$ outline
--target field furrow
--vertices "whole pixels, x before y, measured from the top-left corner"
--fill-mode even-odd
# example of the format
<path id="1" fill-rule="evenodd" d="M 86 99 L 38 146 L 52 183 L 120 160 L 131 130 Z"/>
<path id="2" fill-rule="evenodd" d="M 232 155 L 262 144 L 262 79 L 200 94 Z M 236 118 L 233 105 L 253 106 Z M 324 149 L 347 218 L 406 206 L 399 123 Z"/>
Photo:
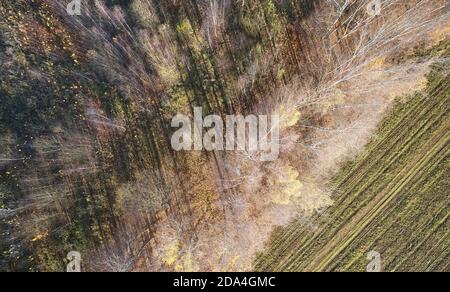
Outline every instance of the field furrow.
<path id="1" fill-rule="evenodd" d="M 410 98 L 407 102 L 399 104 L 385 120 L 363 154 L 352 162 L 347 163 L 333 181 L 334 205 L 324 212 L 314 215 L 309 224 L 299 219 L 283 229 L 276 232 L 266 251 L 258 256 L 254 268 L 259 271 L 350 271 L 363 271 L 367 263 L 366 256 L 369 251 L 376 250 L 382 254 L 385 270 L 421 270 L 448 269 L 448 265 L 435 259 L 442 257 L 448 259 L 448 239 L 450 204 L 448 189 L 450 129 L 450 76 L 441 77 L 430 81 L 427 90 Z M 314 230 L 311 225 L 319 226 Z"/>

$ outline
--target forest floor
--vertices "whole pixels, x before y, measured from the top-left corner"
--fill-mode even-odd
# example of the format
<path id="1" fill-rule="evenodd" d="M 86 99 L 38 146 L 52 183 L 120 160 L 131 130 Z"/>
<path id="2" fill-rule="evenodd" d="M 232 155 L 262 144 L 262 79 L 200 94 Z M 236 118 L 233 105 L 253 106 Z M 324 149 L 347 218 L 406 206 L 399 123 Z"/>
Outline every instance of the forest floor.
<path id="1" fill-rule="evenodd" d="M 255 265 L 256 271 L 365 271 L 368 263 L 367 255 L 372 251 L 380 253 L 383 271 L 449 271 L 450 205 L 449 189 L 450 129 L 450 77 L 448 73 L 448 63 L 437 63 L 428 77 L 427 89 L 397 102 L 389 115 L 380 126 L 376 134 L 363 153 L 359 157 L 343 166 L 332 182 L 334 204 L 325 211 L 315 214 L 309 222 L 298 220 L 286 227 L 277 230 L 265 251 L 258 256 Z"/>

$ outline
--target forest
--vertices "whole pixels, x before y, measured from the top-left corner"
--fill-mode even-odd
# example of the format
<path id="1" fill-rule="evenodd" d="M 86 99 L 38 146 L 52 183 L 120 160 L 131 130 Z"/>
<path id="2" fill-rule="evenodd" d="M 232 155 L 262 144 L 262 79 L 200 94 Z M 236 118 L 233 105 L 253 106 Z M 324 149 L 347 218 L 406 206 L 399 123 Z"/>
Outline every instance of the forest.
<path id="1" fill-rule="evenodd" d="M 365 255 L 376 247 L 386 253 L 391 270 L 449 270 L 449 140 L 450 2 L 444 0 L 0 0 L 0 271 L 49 272 L 66 271 L 73 250 L 81 255 L 81 270 L 87 272 L 180 271 L 263 271 L 350 270 L 365 271 Z M 228 151 L 221 149 L 174 149 L 172 139 L 177 130 L 172 121 L 177 115 L 195 120 L 198 107 L 202 109 L 200 118 L 212 115 L 224 121 L 231 116 L 279 117 L 279 131 L 267 130 L 280 149 L 276 160 L 260 159 L 261 153 L 244 146 Z M 399 250 L 391 250 L 393 234 L 397 234 Z M 393 225 L 396 221 L 411 227 L 411 231 Z"/>

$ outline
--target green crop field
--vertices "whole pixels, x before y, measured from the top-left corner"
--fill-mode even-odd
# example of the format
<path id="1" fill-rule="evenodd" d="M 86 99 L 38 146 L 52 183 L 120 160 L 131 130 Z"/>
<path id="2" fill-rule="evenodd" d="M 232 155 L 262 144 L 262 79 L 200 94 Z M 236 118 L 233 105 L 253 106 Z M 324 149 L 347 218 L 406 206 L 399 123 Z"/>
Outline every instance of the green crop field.
<path id="1" fill-rule="evenodd" d="M 449 186 L 450 160 L 450 78 L 445 62 L 435 65 L 426 90 L 397 103 L 390 114 L 381 125 L 377 133 L 367 147 L 366 151 L 353 161 L 344 165 L 332 183 L 334 205 L 311 219 L 313 224 L 300 220 L 276 232 L 266 250 L 258 256 L 255 265 L 256 271 L 365 271 L 368 264 L 367 256 L 370 251 L 375 251 L 381 254 L 383 271 L 448 271 L 450 267 L 450 223 L 449 219 L 450 207 Z M 311 228 L 312 224 L 318 228 Z"/>

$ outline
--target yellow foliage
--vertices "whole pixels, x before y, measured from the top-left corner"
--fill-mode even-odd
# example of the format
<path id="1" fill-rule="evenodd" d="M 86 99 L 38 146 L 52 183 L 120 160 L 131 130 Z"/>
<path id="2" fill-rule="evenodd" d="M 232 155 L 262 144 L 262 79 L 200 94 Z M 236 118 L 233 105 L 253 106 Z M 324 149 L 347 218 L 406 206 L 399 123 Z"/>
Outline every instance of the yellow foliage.
<path id="1" fill-rule="evenodd" d="M 282 129 L 286 129 L 294 126 L 297 124 L 301 117 L 301 113 L 294 107 L 287 108 L 285 105 L 281 106 L 279 111 L 280 119 L 280 128 Z"/>
<path id="2" fill-rule="evenodd" d="M 195 50 L 196 51 L 200 51 L 203 46 L 203 44 L 202 46 L 203 40 L 200 36 L 200 34 L 195 34 L 194 28 L 192 26 L 189 20 L 187 19 L 182 20 L 177 26 L 177 31 L 185 36 Z"/>
<path id="3" fill-rule="evenodd" d="M 177 29 L 180 33 L 186 34 L 189 35 L 193 33 L 191 24 L 190 23 L 188 19 L 184 19 L 178 24 Z"/>
<path id="4" fill-rule="evenodd" d="M 159 65 L 156 66 L 157 71 L 159 75 L 167 84 L 172 85 L 176 84 L 179 80 L 179 73 L 176 67 L 174 66 L 164 66 L 159 64 Z"/>
<path id="5" fill-rule="evenodd" d="M 155 13 L 154 8 L 150 3 L 149 1 L 141 0 L 133 0 L 130 6 L 130 10 L 135 14 L 139 23 L 143 26 L 147 28 L 151 28 L 156 25 L 157 25 L 159 21 L 158 20 Z"/>
<path id="6" fill-rule="evenodd" d="M 444 27 L 433 32 L 431 37 L 434 43 L 438 43 L 445 40 L 446 38 L 450 36 L 450 23 L 447 24 L 449 25 L 444 26 Z"/>
<path id="7" fill-rule="evenodd" d="M 31 240 L 31 242 L 35 242 L 40 241 L 48 236 L 48 232 L 44 232 L 46 233 L 40 234 L 38 235 Z"/>
<path id="8" fill-rule="evenodd" d="M 379 57 L 372 61 L 368 66 L 371 69 L 379 69 L 383 68 L 386 64 L 386 58 L 384 57 Z"/>
<path id="9" fill-rule="evenodd" d="M 321 104 L 322 114 L 326 114 L 331 110 L 335 108 L 336 106 L 345 104 L 347 101 L 348 97 L 344 91 L 342 89 L 338 88 L 333 88 L 324 96 L 324 100 Z"/>
<path id="10" fill-rule="evenodd" d="M 175 271 L 178 272 L 194 272 L 194 265 L 191 253 L 188 253 L 184 255 L 176 265 L 175 267 Z"/>
<path id="11" fill-rule="evenodd" d="M 189 173 L 189 181 L 192 185 L 191 190 L 192 197 L 191 198 L 191 206 L 194 216 L 207 216 L 210 220 L 216 217 L 219 211 L 219 207 L 214 203 L 219 197 L 215 189 L 214 181 L 208 178 L 212 178 L 211 174 L 214 171 L 207 159 L 201 152 L 194 152 L 189 153 L 186 158 L 187 173 Z"/>
<path id="12" fill-rule="evenodd" d="M 172 266 L 176 263 L 178 259 L 178 255 L 180 250 L 180 246 L 178 242 L 176 242 L 168 247 L 165 252 L 163 259 L 164 264 L 168 266 Z"/>
<path id="13" fill-rule="evenodd" d="M 194 263 L 191 252 L 183 253 L 182 250 L 181 243 L 177 242 L 169 246 L 165 251 L 162 259 L 164 264 L 169 267 L 173 268 L 177 272 L 194 272 L 195 268 L 194 267 Z"/>
<path id="14" fill-rule="evenodd" d="M 171 89 L 170 94 L 170 100 L 165 106 L 170 113 L 174 112 L 183 114 L 188 115 L 190 114 L 189 105 L 189 96 L 190 92 L 178 87 L 176 87 Z"/>
<path id="15" fill-rule="evenodd" d="M 241 256 L 237 255 L 233 257 L 228 264 L 228 266 L 226 270 L 226 271 L 230 271 L 237 270 L 238 266 L 237 264 L 240 259 L 240 257 Z"/>
<path id="16" fill-rule="evenodd" d="M 151 63 L 157 71 L 163 82 L 166 86 L 171 87 L 178 83 L 181 77 L 177 67 L 177 61 L 175 56 L 178 54 L 172 35 L 168 27 L 164 25 L 158 27 L 159 34 L 151 36 L 145 31 L 141 31 L 139 35 L 139 41 L 142 47 L 145 49 L 146 55 Z"/>
<path id="17" fill-rule="evenodd" d="M 278 179 L 278 183 L 281 184 L 281 191 L 275 193 L 274 197 L 272 202 L 278 205 L 287 205 L 291 203 L 296 198 L 301 197 L 301 191 L 304 185 L 298 180 L 299 174 L 293 167 L 287 166 L 283 171 L 283 175 Z"/>

